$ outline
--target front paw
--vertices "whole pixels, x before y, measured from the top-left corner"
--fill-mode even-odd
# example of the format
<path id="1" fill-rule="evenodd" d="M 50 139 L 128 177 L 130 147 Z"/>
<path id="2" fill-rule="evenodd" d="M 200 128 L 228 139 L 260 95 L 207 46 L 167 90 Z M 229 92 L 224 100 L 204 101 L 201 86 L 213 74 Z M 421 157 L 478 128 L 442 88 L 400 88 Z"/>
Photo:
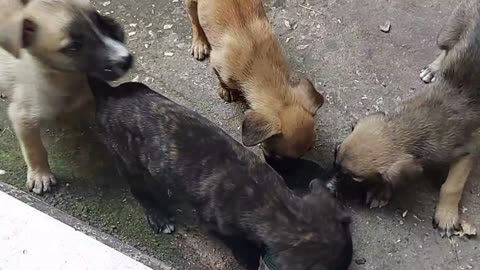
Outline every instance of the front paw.
<path id="1" fill-rule="evenodd" d="M 195 59 L 200 61 L 203 60 L 209 55 L 210 51 L 210 47 L 208 43 L 205 39 L 198 37 L 193 39 L 191 49 L 191 53 L 194 57 Z"/>
<path id="2" fill-rule="evenodd" d="M 222 87 L 220 87 L 218 93 L 221 98 L 228 103 L 237 101 L 239 97 L 240 96 L 238 91 L 226 89 Z"/>
<path id="3" fill-rule="evenodd" d="M 372 208 L 381 208 L 386 206 L 389 202 L 391 198 L 393 193 L 393 189 L 391 185 L 388 183 L 380 183 L 382 184 L 377 184 L 369 189 L 367 192 L 366 202 L 369 207 Z"/>
<path id="4" fill-rule="evenodd" d="M 449 238 L 454 235 L 456 231 L 458 231 L 461 229 L 458 210 L 454 207 L 455 208 L 439 206 L 436 210 L 433 220 L 433 227 L 439 230 L 442 237 L 448 236 Z"/>
<path id="5" fill-rule="evenodd" d="M 147 221 L 149 225 L 154 231 L 156 233 L 170 234 L 174 232 L 175 230 L 174 220 L 173 216 L 165 215 L 156 211 L 152 211 L 148 213 L 147 212 L 146 217 Z"/>
<path id="6" fill-rule="evenodd" d="M 434 81 L 435 81 L 435 76 L 437 72 L 437 70 L 432 64 L 425 67 L 425 68 L 421 70 L 420 76 L 421 80 L 425 83 L 430 83 Z"/>
<path id="7" fill-rule="evenodd" d="M 51 189 L 57 182 L 54 175 L 48 169 L 45 171 L 39 171 L 29 170 L 27 173 L 27 179 L 26 186 L 29 191 L 32 191 L 37 194 L 42 194 L 42 193 L 50 191 Z"/>

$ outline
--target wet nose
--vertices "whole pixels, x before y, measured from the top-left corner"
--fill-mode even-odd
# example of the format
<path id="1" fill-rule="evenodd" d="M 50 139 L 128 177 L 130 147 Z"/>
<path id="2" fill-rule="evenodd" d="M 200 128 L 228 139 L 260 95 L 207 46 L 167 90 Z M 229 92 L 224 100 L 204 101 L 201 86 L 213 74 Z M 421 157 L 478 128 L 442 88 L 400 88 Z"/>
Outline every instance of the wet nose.
<path id="1" fill-rule="evenodd" d="M 129 55 L 122 58 L 119 62 L 119 64 L 118 64 L 121 69 L 125 71 L 130 69 L 132 67 L 133 63 L 133 57 L 130 53 Z"/>

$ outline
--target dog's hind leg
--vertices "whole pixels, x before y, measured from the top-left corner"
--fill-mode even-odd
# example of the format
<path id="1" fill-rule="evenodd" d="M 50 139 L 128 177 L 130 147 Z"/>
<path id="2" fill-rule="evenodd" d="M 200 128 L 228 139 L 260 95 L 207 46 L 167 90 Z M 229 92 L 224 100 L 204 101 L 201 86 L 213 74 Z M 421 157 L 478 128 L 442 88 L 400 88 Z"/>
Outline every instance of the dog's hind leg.
<path id="1" fill-rule="evenodd" d="M 43 144 L 41 137 L 40 128 L 38 122 L 30 117 L 29 113 L 17 108 L 16 104 L 12 103 L 8 110 L 8 114 L 21 147 L 22 153 L 28 168 L 27 173 L 27 180 L 26 185 L 29 191 L 32 191 L 38 194 L 42 194 L 44 192 L 50 191 L 51 187 L 56 184 L 56 180 L 50 169 L 48 161 L 48 154 Z"/>
<path id="2" fill-rule="evenodd" d="M 185 5 L 191 21 L 192 25 L 192 40 L 191 53 L 196 60 L 201 60 L 205 59 L 208 55 L 210 51 L 210 45 L 202 27 L 200 24 L 198 13 L 198 4 L 197 0 L 185 0 Z"/>
<path id="3" fill-rule="evenodd" d="M 459 205 L 465 184 L 467 180 L 473 165 L 473 156 L 468 155 L 451 165 L 447 178 L 444 184 L 441 186 L 440 197 L 436 210 L 433 222 L 434 227 L 438 227 L 443 237 L 445 234 L 449 237 L 453 235 L 454 231 L 460 229 L 459 216 Z"/>
<path id="4" fill-rule="evenodd" d="M 434 82 L 436 73 L 439 71 L 448 53 L 457 43 L 461 38 L 466 28 L 465 19 L 466 21 L 465 15 L 466 17 L 465 11 L 466 7 L 464 2 L 457 7 L 449 18 L 445 25 L 439 33 L 437 39 L 437 44 L 441 51 L 440 55 L 430 64 L 423 69 L 420 74 L 420 78 L 426 83 Z"/>

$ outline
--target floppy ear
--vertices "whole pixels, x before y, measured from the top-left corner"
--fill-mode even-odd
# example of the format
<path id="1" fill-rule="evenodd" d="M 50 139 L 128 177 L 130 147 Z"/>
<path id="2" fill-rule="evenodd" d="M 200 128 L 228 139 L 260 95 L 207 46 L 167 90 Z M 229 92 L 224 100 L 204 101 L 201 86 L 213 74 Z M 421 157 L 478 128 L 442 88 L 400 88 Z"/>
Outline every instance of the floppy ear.
<path id="1" fill-rule="evenodd" d="M 423 169 L 415 160 L 413 156 L 409 155 L 406 155 L 400 159 L 393 164 L 385 171 L 381 173 L 383 179 L 388 182 L 394 185 L 398 183 L 405 177 L 412 177 L 422 173 Z"/>
<path id="2" fill-rule="evenodd" d="M 324 101 L 324 97 L 317 91 L 312 83 L 307 79 L 302 79 L 299 83 L 294 89 L 295 96 L 300 102 L 305 109 L 313 115 L 315 115 L 318 109 L 323 105 Z"/>
<path id="3" fill-rule="evenodd" d="M 123 43 L 125 38 L 124 30 L 123 30 L 122 26 L 118 23 L 112 18 L 99 14 L 98 15 L 98 21 L 99 25 L 98 26 L 102 32 L 102 33 L 111 38 L 118 41 Z"/>
<path id="4" fill-rule="evenodd" d="M 249 146 L 253 146 L 265 141 L 273 136 L 281 133 L 280 120 L 273 116 L 267 116 L 257 112 L 251 110 L 247 110 L 244 115 L 244 119 L 242 125 L 242 141 L 244 145 Z"/>

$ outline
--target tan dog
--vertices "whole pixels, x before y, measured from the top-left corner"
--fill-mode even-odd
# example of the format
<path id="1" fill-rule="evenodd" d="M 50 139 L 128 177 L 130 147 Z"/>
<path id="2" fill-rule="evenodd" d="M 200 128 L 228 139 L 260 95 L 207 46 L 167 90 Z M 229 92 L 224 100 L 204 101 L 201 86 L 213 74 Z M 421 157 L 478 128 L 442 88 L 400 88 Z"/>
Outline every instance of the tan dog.
<path id="1" fill-rule="evenodd" d="M 87 0 L 31 0 L 23 7 L 19 0 L 2 0 L 1 4 L 2 8 L 8 7 L 11 16 L 4 17 L 0 37 L 0 45 L 4 50 L 0 49 L 0 90 L 12 92 L 8 113 L 22 150 L 23 155 L 28 166 L 27 187 L 37 193 L 47 192 L 56 181 L 50 170 L 47 152 L 42 142 L 40 134 L 41 123 L 71 113 L 85 114 L 93 113 L 93 107 L 89 107 L 92 96 L 86 80 L 86 74 L 110 80 L 117 79 L 129 69 L 133 58 L 123 43 L 123 29 L 111 19 L 100 15 Z"/>
<path id="2" fill-rule="evenodd" d="M 438 44 L 443 51 L 440 57 L 429 66 L 429 72 L 437 72 L 435 83 L 431 84 L 426 90 L 406 101 L 392 113 L 387 115 L 380 113 L 369 116 L 359 121 L 352 132 L 337 149 L 336 163 L 340 171 L 358 181 L 372 180 L 377 185 L 368 192 L 367 201 L 371 207 L 384 207 L 390 199 L 393 188 L 405 178 L 417 176 L 426 169 L 449 166 L 448 176 L 440 191 L 440 197 L 434 217 L 434 225 L 449 236 L 457 229 L 461 228 L 458 209 L 464 187 L 471 170 L 476 164 L 476 157 L 479 153 L 480 141 L 480 49 L 479 39 L 480 33 L 479 0 L 467 0 L 459 5 L 439 35 Z M 431 82 L 433 74 L 429 79 L 423 70 L 421 78 Z"/>
<path id="3" fill-rule="evenodd" d="M 307 152 L 313 145 L 315 136 L 314 131 L 314 116 L 323 103 L 323 96 L 318 93 L 310 81 L 302 80 L 297 86 L 292 86 L 289 81 L 289 74 L 287 61 L 269 23 L 261 0 L 186 0 L 186 7 L 191 19 L 193 32 L 192 53 L 196 59 L 201 60 L 211 51 L 211 64 L 220 81 L 219 94 L 221 98 L 228 102 L 236 101 L 239 96 L 243 95 L 251 108 L 246 112 L 242 127 L 242 140 L 245 145 L 250 146 L 262 143 L 262 148 L 267 156 L 276 155 L 297 158 Z"/>

